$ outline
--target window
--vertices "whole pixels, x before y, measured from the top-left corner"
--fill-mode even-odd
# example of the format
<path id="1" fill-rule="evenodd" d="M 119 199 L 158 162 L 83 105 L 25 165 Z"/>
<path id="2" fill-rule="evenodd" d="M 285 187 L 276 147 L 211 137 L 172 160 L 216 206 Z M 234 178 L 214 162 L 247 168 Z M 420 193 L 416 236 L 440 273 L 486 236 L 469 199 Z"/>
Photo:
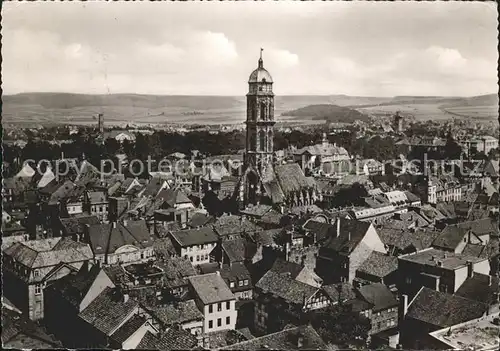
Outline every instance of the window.
<path id="1" fill-rule="evenodd" d="M 230 308 L 230 301 L 227 301 L 226 304 L 226 309 L 229 310 Z"/>
<path id="2" fill-rule="evenodd" d="M 223 304 L 219 303 L 217 305 L 217 310 L 218 312 L 222 311 L 222 305 Z"/>
<path id="3" fill-rule="evenodd" d="M 35 295 L 39 295 L 41 294 L 41 290 L 42 290 L 40 285 L 35 285 L 34 290 Z"/>
<path id="4" fill-rule="evenodd" d="M 209 306 L 209 313 L 213 313 L 213 306 L 211 303 Z"/>
<path id="5" fill-rule="evenodd" d="M 190 260 L 192 263 L 193 261 L 193 257 L 191 255 Z"/>
<path id="6" fill-rule="evenodd" d="M 213 328 L 213 320 L 209 320 L 208 327 L 209 329 Z"/>
<path id="7" fill-rule="evenodd" d="M 266 120 L 266 107 L 265 103 L 261 103 L 261 109 L 260 114 L 261 116 L 260 115 L 261 120 Z"/>
<path id="8" fill-rule="evenodd" d="M 203 249 L 204 249 L 204 244 L 202 244 L 200 248 Z"/>
<path id="9" fill-rule="evenodd" d="M 217 326 L 220 327 L 222 326 L 222 318 L 218 318 L 217 321 Z"/>
<path id="10" fill-rule="evenodd" d="M 198 254 L 196 257 L 196 261 L 200 261 L 200 257 Z"/>
<path id="11" fill-rule="evenodd" d="M 244 284 L 246 287 L 249 283 L 248 279 L 245 279 L 244 282 Z"/>
<path id="12" fill-rule="evenodd" d="M 230 318 L 228 315 L 226 318 L 226 325 L 229 325 L 230 323 Z"/>
<path id="13" fill-rule="evenodd" d="M 230 282 L 230 288 L 234 288 L 235 287 L 235 283 L 234 282 Z"/>
<path id="14" fill-rule="evenodd" d="M 243 280 L 239 280 L 238 283 L 238 284 L 240 287 L 243 286 Z"/>
<path id="15" fill-rule="evenodd" d="M 34 272 L 34 276 L 37 277 L 41 274 L 40 273 L 38 269 L 35 269 Z"/>

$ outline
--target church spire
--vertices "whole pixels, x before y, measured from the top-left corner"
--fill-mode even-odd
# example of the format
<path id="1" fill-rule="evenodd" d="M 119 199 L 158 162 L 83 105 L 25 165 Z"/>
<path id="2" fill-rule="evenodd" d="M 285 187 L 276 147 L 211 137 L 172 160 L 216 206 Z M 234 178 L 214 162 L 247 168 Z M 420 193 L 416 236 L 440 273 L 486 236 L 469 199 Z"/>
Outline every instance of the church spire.
<path id="1" fill-rule="evenodd" d="M 262 54 L 264 49 L 262 47 L 260 50 L 260 57 L 258 63 L 258 68 L 263 68 L 263 63 Z"/>

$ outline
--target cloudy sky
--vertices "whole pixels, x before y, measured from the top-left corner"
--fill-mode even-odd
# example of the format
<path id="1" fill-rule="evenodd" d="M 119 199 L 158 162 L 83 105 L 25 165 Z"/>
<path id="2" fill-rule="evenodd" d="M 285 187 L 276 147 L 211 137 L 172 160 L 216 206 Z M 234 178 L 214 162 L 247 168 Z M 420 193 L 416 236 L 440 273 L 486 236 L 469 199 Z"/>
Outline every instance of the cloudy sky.
<path id="1" fill-rule="evenodd" d="M 273 76 L 276 94 L 343 94 L 363 96 L 424 95 L 477 95 L 497 92 L 497 11 L 494 3 L 364 2 L 238 2 L 151 3 L 109 2 L 94 3 L 70 2 L 10 2 L 2 5 L 3 22 L 2 69 L 4 93 L 48 91 L 86 93 L 128 93 L 198 95 L 242 95 L 246 93 L 248 75 L 256 67 L 260 48 L 264 47 L 264 64 Z"/>

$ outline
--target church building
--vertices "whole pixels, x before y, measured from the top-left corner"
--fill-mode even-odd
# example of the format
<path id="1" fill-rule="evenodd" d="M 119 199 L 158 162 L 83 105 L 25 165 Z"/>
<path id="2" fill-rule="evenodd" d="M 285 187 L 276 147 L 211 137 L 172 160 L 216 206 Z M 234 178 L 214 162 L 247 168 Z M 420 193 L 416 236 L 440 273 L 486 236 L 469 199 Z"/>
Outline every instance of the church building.
<path id="1" fill-rule="evenodd" d="M 274 103 L 273 80 L 269 72 L 264 68 L 261 48 L 261 55 L 258 62 L 258 67 L 251 73 L 248 81 L 249 89 L 247 96 L 246 137 L 246 148 L 244 158 L 244 172 L 239 182 L 238 191 L 238 201 L 241 208 L 261 203 L 271 204 L 289 208 L 290 207 L 311 205 L 318 200 L 315 181 L 312 177 L 306 177 L 298 164 L 274 165 L 274 126 L 276 122 L 274 118 Z"/>

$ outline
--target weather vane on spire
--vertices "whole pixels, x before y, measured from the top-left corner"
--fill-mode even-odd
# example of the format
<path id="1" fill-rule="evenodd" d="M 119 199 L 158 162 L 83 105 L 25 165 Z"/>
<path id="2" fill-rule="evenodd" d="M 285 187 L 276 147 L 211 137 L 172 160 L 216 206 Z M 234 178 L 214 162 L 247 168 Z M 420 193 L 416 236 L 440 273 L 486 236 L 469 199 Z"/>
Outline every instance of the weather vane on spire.
<path id="1" fill-rule="evenodd" d="M 260 48 L 260 59 L 262 59 L 262 54 L 264 49 L 262 48 Z"/>

